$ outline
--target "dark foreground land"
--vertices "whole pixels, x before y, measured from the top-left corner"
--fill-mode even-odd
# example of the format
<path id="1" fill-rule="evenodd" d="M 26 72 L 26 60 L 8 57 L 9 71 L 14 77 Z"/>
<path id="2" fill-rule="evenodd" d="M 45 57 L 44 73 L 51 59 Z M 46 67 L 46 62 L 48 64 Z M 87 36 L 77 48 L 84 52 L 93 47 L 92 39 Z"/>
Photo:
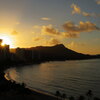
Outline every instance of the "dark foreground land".
<path id="1" fill-rule="evenodd" d="M 19 85 L 21 84 L 17 84 L 14 82 L 8 81 L 4 78 L 4 74 L 2 73 L 0 73 L 0 100 L 56 100 L 58 99 L 54 96 L 52 96 L 41 93 L 34 91 L 32 91 L 26 88 L 24 84 Z"/>

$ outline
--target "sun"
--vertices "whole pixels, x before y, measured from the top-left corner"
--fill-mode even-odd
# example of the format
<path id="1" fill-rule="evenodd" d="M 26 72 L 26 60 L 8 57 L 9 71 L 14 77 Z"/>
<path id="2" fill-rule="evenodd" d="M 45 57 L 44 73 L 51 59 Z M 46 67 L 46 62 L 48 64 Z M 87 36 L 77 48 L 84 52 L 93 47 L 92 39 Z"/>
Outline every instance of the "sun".
<path id="1" fill-rule="evenodd" d="M 9 47 L 13 47 L 12 40 L 10 36 L 2 35 L 1 34 L 0 39 L 4 40 L 3 41 L 2 46 L 6 44 L 11 46 Z"/>

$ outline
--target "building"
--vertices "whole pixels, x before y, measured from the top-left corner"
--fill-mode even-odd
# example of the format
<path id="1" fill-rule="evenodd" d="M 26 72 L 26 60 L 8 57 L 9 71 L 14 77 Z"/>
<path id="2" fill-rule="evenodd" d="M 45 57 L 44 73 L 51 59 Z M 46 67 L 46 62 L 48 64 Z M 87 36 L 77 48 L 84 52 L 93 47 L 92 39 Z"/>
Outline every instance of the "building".
<path id="1" fill-rule="evenodd" d="M 0 39 L 0 62 L 9 60 L 10 58 L 10 54 L 9 45 L 6 45 L 6 43 L 3 47 L 2 44 L 3 40 L 1 39 Z"/>

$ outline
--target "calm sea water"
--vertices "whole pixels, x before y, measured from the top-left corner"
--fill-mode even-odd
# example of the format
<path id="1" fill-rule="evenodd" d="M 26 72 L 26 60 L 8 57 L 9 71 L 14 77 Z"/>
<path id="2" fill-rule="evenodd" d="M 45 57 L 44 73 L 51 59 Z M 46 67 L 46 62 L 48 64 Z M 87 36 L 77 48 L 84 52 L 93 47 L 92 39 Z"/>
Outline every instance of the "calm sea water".
<path id="1" fill-rule="evenodd" d="M 45 92 L 51 93 L 55 93 L 57 89 L 63 93 L 65 93 L 69 96 L 71 95 L 76 96 L 81 94 L 85 95 L 85 94 L 90 88 L 93 91 L 96 96 L 100 97 L 100 59 L 94 59 L 96 60 L 92 60 L 70 61 L 65 61 L 57 62 L 59 61 L 43 63 L 38 65 L 34 65 L 24 66 L 20 68 L 11 68 L 6 71 L 8 74 L 9 72 L 9 79 L 15 80 L 16 82 L 20 83 L 24 82 L 29 88 L 31 88 L 44 91 Z"/>

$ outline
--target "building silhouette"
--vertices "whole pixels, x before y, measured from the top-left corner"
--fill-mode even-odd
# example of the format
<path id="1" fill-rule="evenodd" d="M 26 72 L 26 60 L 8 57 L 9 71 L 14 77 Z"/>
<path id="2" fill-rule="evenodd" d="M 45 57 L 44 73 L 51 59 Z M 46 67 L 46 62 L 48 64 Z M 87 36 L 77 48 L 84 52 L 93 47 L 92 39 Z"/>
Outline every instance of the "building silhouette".
<path id="1" fill-rule="evenodd" d="M 6 45 L 6 43 L 3 47 L 2 44 L 3 40 L 1 38 L 0 40 L 0 62 L 6 61 L 10 59 L 10 54 L 9 45 Z"/>

